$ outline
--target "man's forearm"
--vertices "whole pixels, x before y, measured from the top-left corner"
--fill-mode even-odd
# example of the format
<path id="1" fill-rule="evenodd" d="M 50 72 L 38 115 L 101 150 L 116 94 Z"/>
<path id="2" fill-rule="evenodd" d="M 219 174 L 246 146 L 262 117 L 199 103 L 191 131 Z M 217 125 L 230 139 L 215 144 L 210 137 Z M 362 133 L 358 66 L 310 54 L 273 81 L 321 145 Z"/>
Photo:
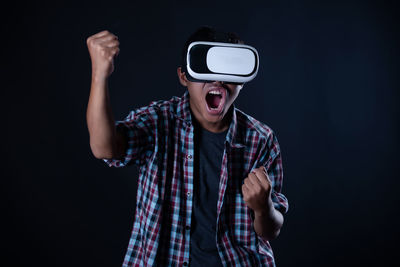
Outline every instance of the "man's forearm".
<path id="1" fill-rule="evenodd" d="M 268 240 L 272 240 L 278 236 L 284 220 L 283 215 L 277 210 L 273 207 L 272 200 L 264 211 L 260 212 L 255 212 L 254 224 L 254 228 L 258 236 L 259 236 Z"/>
<path id="2" fill-rule="evenodd" d="M 116 135 L 115 122 L 112 113 L 109 101 L 107 78 L 93 76 L 92 81 L 90 95 L 86 115 L 88 128 L 90 136 L 90 144 L 93 154 L 98 158 L 111 158 L 116 152 Z"/>

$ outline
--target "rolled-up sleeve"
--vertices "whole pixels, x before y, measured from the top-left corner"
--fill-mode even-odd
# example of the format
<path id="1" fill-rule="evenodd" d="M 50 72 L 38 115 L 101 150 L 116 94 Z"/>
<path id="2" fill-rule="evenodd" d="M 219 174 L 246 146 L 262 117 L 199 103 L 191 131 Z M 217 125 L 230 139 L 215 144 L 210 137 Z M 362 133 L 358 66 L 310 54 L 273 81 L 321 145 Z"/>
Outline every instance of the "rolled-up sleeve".
<path id="1" fill-rule="evenodd" d="M 131 111 L 125 119 L 121 121 L 117 121 L 116 124 L 117 131 L 123 131 L 127 138 L 127 148 L 122 158 L 118 159 L 103 159 L 110 167 L 123 167 L 132 164 L 140 165 L 142 163 L 148 158 L 150 157 L 154 148 L 154 131 L 157 117 L 153 107 L 150 106 Z"/>

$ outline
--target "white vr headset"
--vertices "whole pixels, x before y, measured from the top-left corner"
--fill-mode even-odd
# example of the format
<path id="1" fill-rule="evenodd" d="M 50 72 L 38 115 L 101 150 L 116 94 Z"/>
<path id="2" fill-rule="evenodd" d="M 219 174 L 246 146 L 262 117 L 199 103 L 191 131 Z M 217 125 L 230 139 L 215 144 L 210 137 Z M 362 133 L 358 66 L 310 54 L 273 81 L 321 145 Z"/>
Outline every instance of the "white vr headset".
<path id="1" fill-rule="evenodd" d="M 259 57 L 256 49 L 248 45 L 227 43 L 197 41 L 190 44 L 187 51 L 185 66 L 187 79 L 193 82 L 203 82 L 220 81 L 230 83 L 235 83 L 240 84 L 251 81 L 257 75 L 259 64 Z"/>

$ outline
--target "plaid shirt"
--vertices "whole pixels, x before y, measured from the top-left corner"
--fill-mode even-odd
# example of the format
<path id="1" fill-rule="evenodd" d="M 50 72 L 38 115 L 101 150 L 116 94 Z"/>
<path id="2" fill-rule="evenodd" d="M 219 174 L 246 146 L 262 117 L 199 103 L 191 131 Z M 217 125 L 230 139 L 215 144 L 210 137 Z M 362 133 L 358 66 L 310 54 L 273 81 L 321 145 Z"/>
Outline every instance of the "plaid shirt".
<path id="1" fill-rule="evenodd" d="M 120 167 L 133 163 L 139 166 L 139 173 L 135 219 L 129 244 L 123 266 L 187 266 L 190 258 L 190 230 L 193 201 L 194 129 L 189 104 L 189 95 L 187 90 L 182 98 L 174 97 L 168 101 L 152 101 L 150 105 L 130 112 L 124 121 L 117 122 L 117 129 L 126 131 L 128 138 L 128 149 L 125 157 L 118 160 L 105 160 L 109 166 Z M 239 110 L 233 106 L 232 120 L 227 133 L 221 169 L 217 207 L 216 235 L 215 241 L 223 266 L 275 266 L 272 249 L 268 241 L 258 236 L 253 227 L 253 211 L 244 204 L 241 189 L 242 183 L 252 169 L 265 166 L 272 183 L 272 198 L 275 208 L 286 214 L 288 207 L 287 199 L 281 194 L 282 180 L 282 164 L 280 150 L 276 137 L 270 128 Z"/>

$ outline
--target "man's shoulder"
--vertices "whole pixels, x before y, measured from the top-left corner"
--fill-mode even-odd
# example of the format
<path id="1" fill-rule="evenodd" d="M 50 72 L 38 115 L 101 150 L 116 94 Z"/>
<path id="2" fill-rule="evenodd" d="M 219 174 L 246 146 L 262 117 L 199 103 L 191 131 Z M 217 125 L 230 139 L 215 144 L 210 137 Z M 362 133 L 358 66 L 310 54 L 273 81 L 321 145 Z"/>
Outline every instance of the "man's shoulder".
<path id="1" fill-rule="evenodd" d="M 236 117 L 238 125 L 241 129 L 243 131 L 247 132 L 247 135 L 253 136 L 256 135 L 260 138 L 270 139 L 274 134 L 274 132 L 268 125 L 253 117 L 239 109 L 235 108 L 236 113 Z"/>
<path id="2" fill-rule="evenodd" d="M 152 115 L 170 114 L 172 115 L 176 113 L 180 104 L 183 98 L 175 96 L 173 96 L 168 100 L 155 100 L 151 101 L 148 105 L 141 107 L 135 110 L 135 112 L 136 116 L 147 115 L 151 114 Z"/>

